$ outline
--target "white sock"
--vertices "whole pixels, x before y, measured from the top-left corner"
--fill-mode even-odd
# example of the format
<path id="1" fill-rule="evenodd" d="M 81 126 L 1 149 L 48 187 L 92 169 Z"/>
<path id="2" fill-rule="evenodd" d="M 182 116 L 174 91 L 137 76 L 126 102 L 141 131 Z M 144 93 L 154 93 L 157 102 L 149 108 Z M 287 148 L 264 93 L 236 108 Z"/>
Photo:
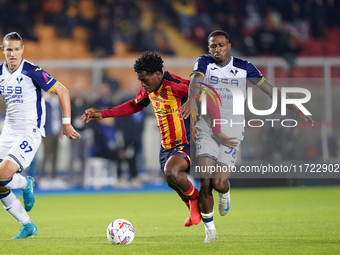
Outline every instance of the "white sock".
<path id="1" fill-rule="evenodd" d="M 208 222 L 205 221 L 205 219 L 213 218 L 214 211 L 213 211 L 210 213 L 206 214 L 201 212 L 203 222 L 204 222 L 205 229 L 215 229 L 215 226 L 213 220 L 212 220 Z"/>
<path id="2" fill-rule="evenodd" d="M 20 174 L 17 174 L 17 173 L 13 175 L 12 180 L 4 187 L 7 187 L 9 189 L 22 189 L 26 188 L 27 184 L 27 181 L 25 177 Z"/>
<path id="3" fill-rule="evenodd" d="M 11 190 L 10 193 L 10 194 L 4 198 L 1 199 L 1 202 L 6 210 L 20 223 L 23 225 L 25 225 L 32 222 L 31 221 L 30 218 L 27 213 L 23 207 L 21 203 Z"/>

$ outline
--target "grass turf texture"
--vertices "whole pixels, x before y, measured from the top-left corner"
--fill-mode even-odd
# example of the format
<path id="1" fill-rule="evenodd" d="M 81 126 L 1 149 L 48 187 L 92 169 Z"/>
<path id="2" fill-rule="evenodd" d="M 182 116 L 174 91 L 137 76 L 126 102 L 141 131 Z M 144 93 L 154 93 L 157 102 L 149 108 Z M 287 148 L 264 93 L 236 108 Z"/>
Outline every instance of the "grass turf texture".
<path id="1" fill-rule="evenodd" d="M 217 193 L 214 193 L 215 201 L 215 212 L 214 219 L 219 239 L 213 244 L 204 244 L 204 227 L 202 222 L 197 226 L 187 228 L 183 227 L 183 222 L 188 214 L 188 210 L 174 192 L 164 193 L 78 195 L 50 196 L 37 196 L 34 209 L 29 214 L 38 227 L 38 236 L 21 240 L 10 240 L 19 232 L 20 226 L 5 210 L 0 210 L 0 224 L 1 228 L 0 247 L 0 254 L 145 254 L 299 254 L 340 254 L 340 187 L 314 187 L 312 188 L 274 188 L 252 189 L 232 189 L 231 195 L 232 201 L 231 210 L 225 218 L 219 215 L 217 207 Z M 106 237 L 106 229 L 110 222 L 118 218 L 124 218 L 128 220 L 134 225 L 136 232 L 135 238 L 132 244 L 120 246 L 110 244 Z"/>

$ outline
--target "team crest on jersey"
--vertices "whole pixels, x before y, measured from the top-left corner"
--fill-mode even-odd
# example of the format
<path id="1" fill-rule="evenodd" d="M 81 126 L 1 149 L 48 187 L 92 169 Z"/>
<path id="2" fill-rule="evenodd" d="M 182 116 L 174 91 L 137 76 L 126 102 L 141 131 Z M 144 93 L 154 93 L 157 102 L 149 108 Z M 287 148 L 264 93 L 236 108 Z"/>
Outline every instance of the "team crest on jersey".
<path id="1" fill-rule="evenodd" d="M 23 79 L 22 77 L 18 76 L 16 79 L 18 83 L 19 85 L 20 83 Z"/>
<path id="2" fill-rule="evenodd" d="M 164 91 L 160 91 L 159 95 L 163 98 L 164 98 Z"/>
<path id="3" fill-rule="evenodd" d="M 238 72 L 238 70 L 230 70 L 231 74 L 232 73 L 235 77 Z"/>

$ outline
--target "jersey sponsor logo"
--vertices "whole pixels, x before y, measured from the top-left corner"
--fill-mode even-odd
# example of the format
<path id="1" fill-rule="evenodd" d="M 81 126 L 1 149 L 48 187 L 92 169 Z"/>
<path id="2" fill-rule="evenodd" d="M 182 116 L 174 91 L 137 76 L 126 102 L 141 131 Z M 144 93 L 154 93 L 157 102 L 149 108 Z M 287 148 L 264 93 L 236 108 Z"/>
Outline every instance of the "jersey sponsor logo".
<path id="1" fill-rule="evenodd" d="M 211 70 L 216 70 L 217 68 L 218 67 L 215 67 L 211 68 Z"/>
<path id="2" fill-rule="evenodd" d="M 211 76 L 210 79 L 210 84 L 214 85 L 218 85 L 220 82 L 219 88 L 220 86 L 225 84 L 234 86 L 238 87 L 239 85 L 239 79 L 220 78 L 216 76 Z"/>
<path id="3" fill-rule="evenodd" d="M 167 109 L 156 106 L 154 106 L 154 112 L 161 115 L 166 115 L 174 113 L 175 110 L 173 109 Z"/>
<path id="4" fill-rule="evenodd" d="M 14 86 L 16 87 L 11 86 L 7 86 L 7 87 L 3 85 L 1 85 L 0 88 L 0 93 L 4 93 L 3 94 L 7 93 L 8 95 L 9 96 L 13 98 L 17 96 L 14 96 L 14 94 L 17 95 L 21 95 L 22 93 L 22 87 L 20 86 Z"/>
<path id="5" fill-rule="evenodd" d="M 36 68 L 35 72 L 36 71 L 39 71 L 43 69 L 39 68 Z"/>
<path id="6" fill-rule="evenodd" d="M 16 79 L 18 83 L 19 85 L 23 79 L 22 77 L 18 76 Z"/>
<path id="7" fill-rule="evenodd" d="M 164 91 L 160 91 L 160 93 L 159 93 L 162 98 L 164 98 Z"/>
<path id="8" fill-rule="evenodd" d="M 45 72 L 42 72 L 44 79 L 46 83 L 47 84 L 48 84 L 53 80 L 52 76 L 51 76 Z"/>

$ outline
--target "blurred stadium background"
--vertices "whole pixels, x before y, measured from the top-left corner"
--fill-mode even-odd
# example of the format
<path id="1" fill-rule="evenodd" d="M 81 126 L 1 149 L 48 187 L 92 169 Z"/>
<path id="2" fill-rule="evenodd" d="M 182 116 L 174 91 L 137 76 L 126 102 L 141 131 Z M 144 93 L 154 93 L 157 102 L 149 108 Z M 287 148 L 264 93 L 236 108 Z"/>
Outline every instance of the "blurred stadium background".
<path id="1" fill-rule="evenodd" d="M 23 38 L 25 47 L 24 58 L 39 65 L 68 88 L 75 104 L 80 107 L 115 105 L 137 93 L 139 84 L 133 71 L 134 60 L 145 50 L 159 51 L 165 59 L 165 69 L 189 79 L 196 57 L 207 52 L 206 37 L 212 30 L 222 29 L 229 33 L 232 46 L 231 55 L 246 59 L 255 64 L 269 81 L 279 87 L 303 87 L 311 92 L 311 100 L 305 104 L 316 123 L 314 127 L 300 121 L 296 128 L 273 127 L 247 128 L 237 165 L 282 164 L 324 163 L 329 164 L 340 163 L 340 116 L 338 111 L 340 94 L 340 2 L 335 0 L 286 0 L 282 1 L 254 0 L 167 0 L 163 1 L 149 0 L 136 1 L 128 0 L 50 0 L 16 1 L 2 0 L 0 4 L 0 37 L 11 31 L 18 31 Z M 42 144 L 35 160 L 26 173 L 35 177 L 40 190 L 71 191 L 75 189 L 97 190 L 114 189 L 138 189 L 166 188 L 159 169 L 158 156 L 159 146 L 158 131 L 151 107 L 147 107 L 137 119 L 119 121 L 115 119 L 97 124 L 103 129 L 99 132 L 95 124 L 84 127 L 81 123 L 73 124 L 80 129 L 85 141 L 72 143 L 66 139 L 59 143 L 57 151 L 50 155 L 49 146 Z M 287 178 L 277 178 L 233 179 L 233 187 L 270 186 L 339 185 L 340 178 L 294 178 L 287 176 Z M 268 109 L 272 102 L 259 90 L 254 89 L 254 107 L 260 109 Z M 142 137 L 140 148 L 127 139 L 123 131 L 133 132 Z M 109 149 L 113 160 L 97 151 L 102 145 Z M 138 174 L 132 172 L 128 162 L 136 157 Z M 84 167 L 81 160 L 81 150 L 73 151 L 78 147 L 85 148 L 86 157 Z M 2 99 L 0 111 L 2 127 L 6 108 Z M 57 128 L 58 116 L 50 124 Z M 248 119 L 259 119 L 248 112 Z M 52 161 L 56 158 L 55 171 Z M 287 118 L 295 118 L 289 112 Z M 273 114 L 273 118 L 282 118 Z M 45 154 L 45 164 L 42 168 Z M 82 102 L 79 97 L 87 101 Z"/>

